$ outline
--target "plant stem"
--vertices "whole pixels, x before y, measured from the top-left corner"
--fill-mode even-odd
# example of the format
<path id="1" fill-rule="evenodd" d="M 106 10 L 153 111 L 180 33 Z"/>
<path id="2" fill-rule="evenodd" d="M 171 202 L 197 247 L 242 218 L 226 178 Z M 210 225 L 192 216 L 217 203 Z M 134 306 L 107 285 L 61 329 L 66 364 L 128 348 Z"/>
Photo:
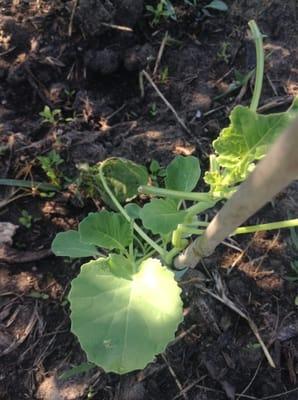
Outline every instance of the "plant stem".
<path id="1" fill-rule="evenodd" d="M 289 228 L 298 226 L 298 218 L 296 219 L 286 220 L 277 222 L 247 226 L 240 227 L 235 230 L 232 235 L 241 234 L 245 234 L 257 232 L 262 231 L 277 230 L 275 229 Z M 180 227 L 180 232 L 187 233 L 197 235 L 202 235 L 204 232 L 204 230 L 200 229 L 193 228 L 188 226 L 184 226 Z"/>
<path id="2" fill-rule="evenodd" d="M 144 194 L 150 194 L 162 197 L 166 197 L 184 200 L 199 201 L 204 201 L 208 202 L 213 200 L 213 196 L 208 193 L 207 193 L 185 192 L 166 189 L 156 187 L 152 186 L 141 186 L 138 188 L 138 192 Z"/>
<path id="3" fill-rule="evenodd" d="M 103 169 L 103 167 L 105 163 L 103 162 L 100 167 L 99 170 L 99 175 L 104 188 L 119 211 L 126 219 L 127 221 L 132 222 L 132 220 L 127 213 L 115 196 L 112 192 L 108 185 L 104 176 Z M 137 224 L 133 222 L 133 227 L 136 232 L 154 249 L 159 253 L 162 258 L 165 258 L 167 254 L 167 251 L 166 251 L 152 240 Z"/>
<path id="4" fill-rule="evenodd" d="M 282 221 L 264 224 L 253 225 L 251 226 L 246 226 L 237 228 L 233 234 L 233 235 L 238 234 L 255 233 L 253 232 L 272 230 L 284 228 L 288 228 L 298 226 L 298 218 L 296 219 L 286 220 Z"/>
<path id="5" fill-rule="evenodd" d="M 253 95 L 251 102 L 250 108 L 253 112 L 257 110 L 261 94 L 263 82 L 264 68 L 264 59 L 263 40 L 263 36 L 260 31 L 255 21 L 251 20 L 248 24 L 252 34 L 255 43 L 256 53 L 256 74 L 254 90 Z"/>
<path id="6" fill-rule="evenodd" d="M 216 204 L 216 201 L 211 201 L 205 202 L 207 201 L 202 201 L 192 206 L 185 210 L 186 212 L 187 210 L 187 216 L 191 218 L 195 215 L 203 212 L 212 207 Z"/>

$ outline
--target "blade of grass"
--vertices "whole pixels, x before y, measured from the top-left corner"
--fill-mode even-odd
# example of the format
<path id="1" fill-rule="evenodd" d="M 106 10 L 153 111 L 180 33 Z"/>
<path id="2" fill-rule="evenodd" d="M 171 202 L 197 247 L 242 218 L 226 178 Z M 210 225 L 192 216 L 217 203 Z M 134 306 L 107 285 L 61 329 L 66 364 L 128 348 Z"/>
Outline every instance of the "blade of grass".
<path id="1" fill-rule="evenodd" d="M 27 188 L 31 188 L 31 189 L 35 188 L 45 191 L 58 191 L 59 189 L 55 186 L 51 184 L 40 182 L 30 181 L 26 180 L 10 179 L 0 179 L 0 186 L 9 186 Z"/>

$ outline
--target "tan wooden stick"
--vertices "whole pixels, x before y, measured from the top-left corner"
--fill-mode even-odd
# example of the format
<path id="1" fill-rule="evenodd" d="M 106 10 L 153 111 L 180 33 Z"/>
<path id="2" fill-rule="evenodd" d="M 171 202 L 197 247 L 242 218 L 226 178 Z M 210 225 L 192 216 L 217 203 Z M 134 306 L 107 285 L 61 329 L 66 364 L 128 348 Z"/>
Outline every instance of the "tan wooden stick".
<path id="1" fill-rule="evenodd" d="M 203 235 L 195 240 L 184 252 L 176 258 L 174 263 L 176 268 L 189 267 L 194 268 L 200 259 L 213 253 L 216 247 L 238 227 L 270 200 L 293 181 L 298 178 L 298 119 L 296 119 L 275 142 L 270 149 L 267 155 L 258 163 L 256 167 L 246 180 L 242 183 L 234 194 L 212 220 Z"/>

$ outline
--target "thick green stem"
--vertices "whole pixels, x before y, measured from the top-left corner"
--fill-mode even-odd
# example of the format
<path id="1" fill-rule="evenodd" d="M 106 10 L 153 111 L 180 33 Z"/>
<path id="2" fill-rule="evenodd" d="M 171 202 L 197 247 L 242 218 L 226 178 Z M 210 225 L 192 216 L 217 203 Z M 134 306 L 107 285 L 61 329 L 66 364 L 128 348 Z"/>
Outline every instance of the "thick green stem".
<path id="1" fill-rule="evenodd" d="M 254 20 L 248 22 L 255 44 L 256 52 L 256 74 L 254 90 L 253 95 L 251 102 L 250 108 L 253 112 L 257 110 L 261 94 L 263 82 L 264 68 L 264 59 L 263 40 L 263 36 Z"/>
<path id="2" fill-rule="evenodd" d="M 188 220 L 190 220 L 191 221 L 194 215 L 199 214 L 205 211 L 210 208 L 211 208 L 215 205 L 217 201 L 210 201 L 208 202 L 202 201 L 190 207 L 186 210 L 187 212 Z"/>
<path id="3" fill-rule="evenodd" d="M 184 200 L 199 201 L 204 201 L 206 202 L 214 200 L 213 196 L 208 193 L 185 192 L 166 189 L 156 187 L 152 186 L 140 186 L 138 190 L 139 193 L 151 195 L 155 195 L 161 197 L 166 197 Z"/>
<path id="4" fill-rule="evenodd" d="M 99 175 L 104 188 L 119 211 L 131 224 L 132 220 L 129 216 L 126 211 L 119 202 L 110 189 L 108 185 L 104 176 L 103 170 L 104 162 L 100 165 L 99 171 Z M 154 242 L 136 223 L 133 223 L 133 227 L 136 232 L 154 249 L 159 253 L 162 258 L 166 258 L 166 256 L 167 252 Z"/>

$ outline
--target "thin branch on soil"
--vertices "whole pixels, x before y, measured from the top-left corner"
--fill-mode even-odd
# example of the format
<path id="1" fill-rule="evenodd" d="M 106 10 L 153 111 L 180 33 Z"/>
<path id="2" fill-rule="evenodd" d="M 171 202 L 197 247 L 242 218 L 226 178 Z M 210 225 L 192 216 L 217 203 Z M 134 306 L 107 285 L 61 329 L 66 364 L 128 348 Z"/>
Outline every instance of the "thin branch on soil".
<path id="1" fill-rule="evenodd" d="M 275 96 L 278 96 L 278 94 L 277 90 L 270 77 L 268 73 L 265 74 L 270 86 L 271 87 L 273 92 Z"/>
<path id="2" fill-rule="evenodd" d="M 9 264 L 18 263 L 22 263 L 36 261 L 43 259 L 51 255 L 52 255 L 52 253 L 50 249 L 45 249 L 33 252 L 31 251 L 20 251 L 13 249 L 8 246 L 4 245 L 0 245 L 0 260 L 1 262 L 5 262 Z"/>
<path id="3" fill-rule="evenodd" d="M 217 86 L 219 84 L 226 78 L 234 71 L 234 67 L 233 67 L 227 71 L 224 75 L 215 82 L 214 82 L 213 86 Z"/>
<path id="4" fill-rule="evenodd" d="M 184 331 L 179 335 L 171 342 L 170 341 L 169 346 L 172 346 L 180 341 L 185 337 L 191 333 L 197 326 L 197 325 L 193 324 L 195 325 L 193 325 L 188 329 Z"/>
<path id="5" fill-rule="evenodd" d="M 100 25 L 114 29 L 124 31 L 133 32 L 133 29 L 129 27 L 120 25 L 111 24 L 103 22 L 101 22 Z"/>
<path id="6" fill-rule="evenodd" d="M 177 386 L 180 391 L 179 395 L 182 395 L 185 400 L 188 400 L 188 397 L 186 393 L 184 392 L 183 391 L 183 387 L 177 377 L 174 370 L 173 369 L 169 363 L 164 353 L 161 354 L 161 355 L 168 368 L 170 373 L 174 379 Z"/>
<path id="7" fill-rule="evenodd" d="M 0 202 L 0 209 L 6 206 L 16 200 L 20 198 L 26 197 L 28 196 L 32 196 L 32 193 L 24 193 L 17 195 L 15 194 L 20 190 L 16 190 L 9 196 L 12 196 L 8 198 L 1 201 Z"/>
<path id="8" fill-rule="evenodd" d="M 293 99 L 293 96 L 283 96 L 281 97 L 275 98 L 267 103 L 258 108 L 257 112 L 262 113 L 268 111 L 275 108 L 283 106 L 287 106 L 292 103 Z"/>
<path id="9" fill-rule="evenodd" d="M 153 72 L 153 78 L 156 75 L 160 64 L 163 53 L 168 39 L 168 31 L 166 31 L 166 32 L 160 46 L 156 61 L 155 66 Z"/>
<path id="10" fill-rule="evenodd" d="M 188 134 L 192 136 L 191 132 L 190 131 L 186 126 L 184 122 L 179 116 L 174 108 L 168 101 L 160 91 L 156 85 L 153 81 L 149 74 L 144 70 L 142 70 L 141 73 L 141 75 L 145 76 L 148 81 L 163 101 L 172 112 L 175 117 L 177 121 L 181 126 Z"/>
<path id="11" fill-rule="evenodd" d="M 268 362 L 271 367 L 276 368 L 275 364 L 269 352 L 260 335 L 257 327 L 253 320 L 249 317 L 234 304 L 225 294 L 223 290 L 221 290 L 221 296 L 217 295 L 200 284 L 197 284 L 196 287 L 197 287 L 204 292 L 207 293 L 214 298 L 220 302 L 224 304 L 240 316 L 247 321 L 251 329 L 259 343 Z M 214 279 L 216 280 L 217 286 L 219 282 L 219 278 Z"/>
<path id="12" fill-rule="evenodd" d="M 207 375 L 204 375 L 193 382 L 187 386 L 183 389 L 182 388 L 181 392 L 176 395 L 172 400 L 175 400 L 182 396 L 192 389 L 195 386 L 207 377 Z"/>
<path id="13" fill-rule="evenodd" d="M 37 93 L 43 102 L 51 108 L 53 108 L 53 104 L 52 103 L 44 93 L 44 91 L 47 95 L 47 89 L 44 87 L 43 86 L 40 81 L 38 81 L 36 77 L 34 75 L 29 67 L 29 65 L 25 63 L 25 69 L 27 73 L 27 78 L 29 83 L 32 87 Z"/>
<path id="14" fill-rule="evenodd" d="M 72 34 L 73 22 L 75 14 L 78 4 L 78 0 L 74 0 L 73 8 L 72 9 L 70 19 L 68 30 L 68 35 L 70 38 Z"/>
<path id="15" fill-rule="evenodd" d="M 239 400 L 249 389 L 252 385 L 256 378 L 260 369 L 262 362 L 263 361 L 260 361 L 253 376 L 251 380 L 241 393 L 237 396 L 236 400 Z"/>
<path id="16" fill-rule="evenodd" d="M 292 393 L 298 392 L 298 388 L 294 388 L 294 389 L 284 392 L 274 395 L 266 396 L 267 397 L 263 397 L 259 400 L 270 400 L 285 396 Z"/>
<path id="17" fill-rule="evenodd" d="M 13 343 L 0 353 L 1 357 L 8 354 L 13 351 L 21 344 L 22 344 L 31 332 L 37 320 L 37 301 L 35 304 L 35 308 L 27 325 L 22 334 L 18 337 L 16 339 Z"/>
<path id="18" fill-rule="evenodd" d="M 12 52 L 17 48 L 15 46 L 11 48 L 1 53 L 0 52 L 0 57 L 8 54 Z"/>

